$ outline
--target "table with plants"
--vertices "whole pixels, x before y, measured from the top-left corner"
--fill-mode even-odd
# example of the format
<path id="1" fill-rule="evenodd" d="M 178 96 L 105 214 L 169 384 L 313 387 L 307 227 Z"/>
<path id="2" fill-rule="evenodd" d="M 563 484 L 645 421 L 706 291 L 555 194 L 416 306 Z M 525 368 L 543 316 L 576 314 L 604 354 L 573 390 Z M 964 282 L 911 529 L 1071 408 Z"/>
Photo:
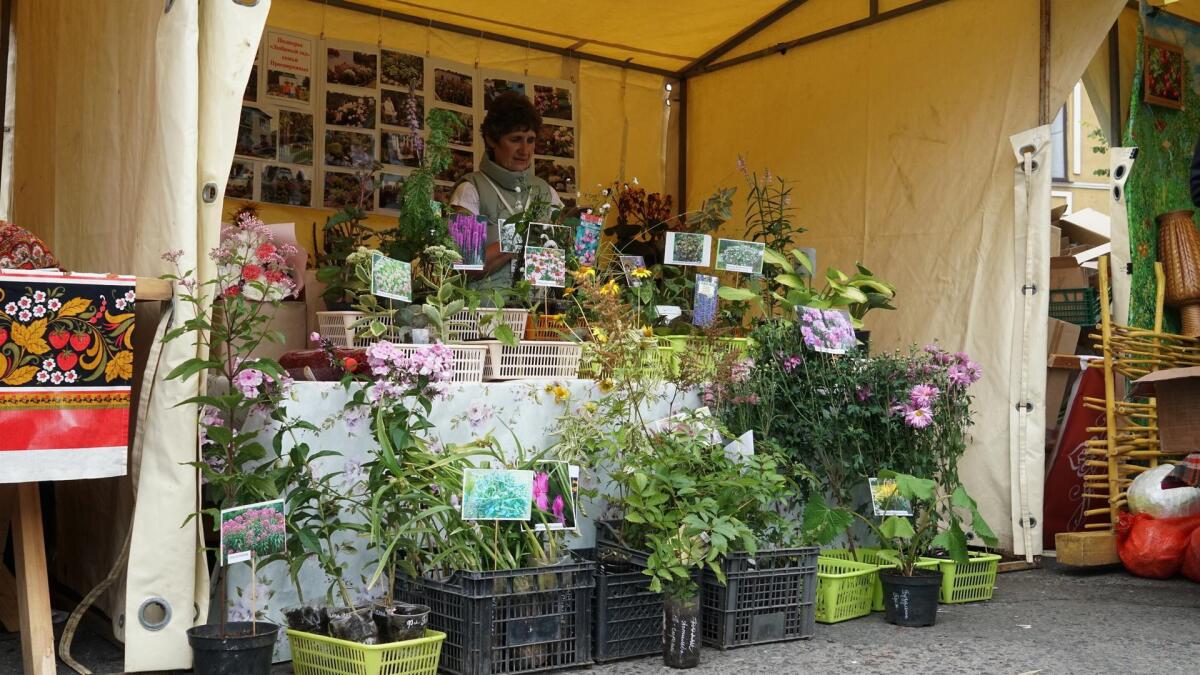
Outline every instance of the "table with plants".
<path id="1" fill-rule="evenodd" d="M 672 215 L 670 198 L 621 182 L 598 191 L 578 221 L 535 204 L 513 223 L 518 241 L 542 227 L 535 258 L 514 256 L 514 287 L 481 289 L 462 253 L 480 243 L 476 224 L 443 218 L 419 194 L 395 231 L 378 234 L 361 225 L 362 212 L 349 207 L 326 223 L 322 277 L 355 314 L 336 334 L 314 334 L 312 346 L 275 361 L 255 355 L 271 334 L 269 308 L 291 292 L 287 254 L 252 211 L 242 211 L 214 255 L 219 277 L 203 284 L 187 269 L 170 275 L 195 313 L 166 336 L 218 348 L 178 366 L 170 377 L 209 376 L 207 392 L 193 400 L 203 429 L 197 469 L 205 485 L 204 522 L 219 556 L 212 621 L 189 631 L 197 662 L 257 673 L 290 653 L 297 673 L 520 673 L 566 669 L 654 653 L 676 669 L 696 666 L 703 646 L 726 649 L 813 636 L 815 622 L 836 623 L 882 611 L 887 621 L 913 627 L 935 622 L 937 603 L 989 600 L 999 557 L 967 548 L 996 542 L 956 474 L 972 421 L 970 387 L 983 375 L 974 360 L 936 345 L 871 354 L 862 321 L 872 310 L 893 310 L 896 289 L 863 267 L 817 273 L 792 217 L 788 182 L 740 167 L 747 182 L 746 231 L 741 240 L 711 238 L 731 220 L 735 188 L 719 189 L 694 212 Z"/>

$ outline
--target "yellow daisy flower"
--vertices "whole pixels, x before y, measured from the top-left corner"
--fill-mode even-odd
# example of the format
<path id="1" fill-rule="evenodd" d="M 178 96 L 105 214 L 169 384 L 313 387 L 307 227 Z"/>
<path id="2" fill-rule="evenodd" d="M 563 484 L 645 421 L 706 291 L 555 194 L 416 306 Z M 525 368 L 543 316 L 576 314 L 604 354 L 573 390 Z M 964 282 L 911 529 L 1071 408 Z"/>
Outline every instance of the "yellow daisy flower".
<path id="1" fill-rule="evenodd" d="M 620 290 L 615 281 L 611 280 L 601 287 L 600 292 L 601 295 L 606 295 L 615 297 L 619 294 Z"/>
<path id="2" fill-rule="evenodd" d="M 556 403 L 564 403 L 570 396 L 570 392 L 563 386 L 557 384 L 553 386 L 553 391 Z"/>
<path id="3" fill-rule="evenodd" d="M 632 276 L 636 278 L 643 279 L 648 278 L 652 275 L 651 271 L 644 267 L 639 267 L 632 272 Z"/>
<path id="4" fill-rule="evenodd" d="M 612 381 L 608 379 L 597 381 L 598 390 L 605 394 L 609 393 L 613 390 L 614 386 Z"/>
<path id="5" fill-rule="evenodd" d="M 584 265 L 580 267 L 573 273 L 576 279 L 581 280 L 596 277 L 596 271 L 593 267 Z"/>

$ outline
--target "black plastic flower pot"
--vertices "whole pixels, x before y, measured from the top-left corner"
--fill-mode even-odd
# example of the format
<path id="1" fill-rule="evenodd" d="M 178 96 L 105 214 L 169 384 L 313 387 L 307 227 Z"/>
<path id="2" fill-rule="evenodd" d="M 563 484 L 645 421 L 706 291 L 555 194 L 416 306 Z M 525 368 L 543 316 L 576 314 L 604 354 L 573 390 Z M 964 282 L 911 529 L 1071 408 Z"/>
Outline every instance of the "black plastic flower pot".
<path id="1" fill-rule="evenodd" d="M 854 331 L 856 339 L 861 343 L 860 349 L 864 355 L 870 355 L 870 340 L 871 332 L 867 330 L 856 330 Z"/>
<path id="2" fill-rule="evenodd" d="M 423 636 L 427 627 L 430 610 L 428 606 L 396 602 L 389 605 L 381 602 L 373 604 L 372 615 L 378 629 L 381 643 L 391 643 L 415 639 Z"/>
<path id="3" fill-rule="evenodd" d="M 700 634 L 700 601 L 698 595 L 684 600 L 664 595 L 663 604 L 664 610 L 663 655 L 664 664 L 670 668 L 685 669 L 697 667 L 700 662 L 701 639 Z"/>
<path id="4" fill-rule="evenodd" d="M 938 571 L 915 569 L 913 576 L 906 576 L 881 569 L 879 575 L 883 591 L 885 620 L 895 625 L 907 627 L 916 627 L 931 626 L 936 623 L 942 573 Z"/>
<path id="5" fill-rule="evenodd" d="M 188 640 L 193 652 L 193 667 L 195 675 L 269 675 L 272 663 L 272 653 L 279 629 L 278 625 L 267 622 L 227 622 L 224 637 L 219 624 L 210 624 L 187 629 Z"/>

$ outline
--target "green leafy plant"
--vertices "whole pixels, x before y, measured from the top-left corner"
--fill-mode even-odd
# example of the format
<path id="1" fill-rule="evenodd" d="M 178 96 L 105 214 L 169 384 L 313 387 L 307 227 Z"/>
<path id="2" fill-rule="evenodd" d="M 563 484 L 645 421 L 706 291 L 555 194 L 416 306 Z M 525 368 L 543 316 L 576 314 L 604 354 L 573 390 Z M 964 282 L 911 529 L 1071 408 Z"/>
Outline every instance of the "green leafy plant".
<path id="1" fill-rule="evenodd" d="M 419 129 L 419 122 L 415 121 L 415 112 L 410 112 L 414 145 L 417 149 L 419 166 L 406 177 L 401 189 L 401 213 L 396 227 L 383 233 L 381 248 L 388 256 L 398 260 L 411 261 L 430 245 L 450 245 L 449 231 L 439 205 L 434 198 L 436 177 L 450 166 L 452 155 L 449 145 L 452 137 L 463 124 L 455 112 L 434 108 L 428 112 L 426 123 L 429 131 L 428 139 L 422 138 Z M 406 100 L 411 103 L 415 98 L 410 96 Z"/>
<path id="2" fill-rule="evenodd" d="M 515 346 L 519 338 L 502 320 L 502 312 L 497 309 L 488 312 L 488 308 L 503 308 L 509 299 L 528 292 L 528 285 L 519 285 L 514 289 L 491 289 L 487 291 L 476 291 L 467 284 L 466 277 L 453 269 L 453 265 L 461 260 L 461 256 L 452 249 L 439 245 L 426 248 L 422 254 L 422 264 L 415 268 L 419 276 L 417 280 L 429 290 L 421 310 L 422 314 L 429 323 L 438 339 L 447 340 L 449 335 L 448 327 L 450 318 L 462 310 L 477 311 L 480 329 L 507 345 Z"/>

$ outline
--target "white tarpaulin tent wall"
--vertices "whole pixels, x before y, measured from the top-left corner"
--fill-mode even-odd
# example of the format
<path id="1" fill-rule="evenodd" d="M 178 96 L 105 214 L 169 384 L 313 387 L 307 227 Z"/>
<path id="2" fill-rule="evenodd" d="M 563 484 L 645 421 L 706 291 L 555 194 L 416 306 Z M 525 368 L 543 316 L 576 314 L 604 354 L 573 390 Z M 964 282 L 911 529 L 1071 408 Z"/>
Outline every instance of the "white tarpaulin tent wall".
<path id="1" fill-rule="evenodd" d="M 46 237 L 68 268 L 158 275 L 160 251 L 179 247 L 194 262 L 215 243 L 244 86 L 264 24 L 346 40 L 424 49 L 434 56 L 576 81 L 582 105 L 579 185 L 638 175 L 647 190 L 677 190 L 677 120 L 664 113 L 664 84 L 690 64 L 713 62 L 688 78 L 681 113 L 686 115 L 686 205 L 693 207 L 715 187 L 737 184 L 736 155 L 796 182 L 797 222 L 809 229 L 799 243 L 818 248 L 820 264 L 847 267 L 860 259 L 900 288 L 900 311 L 872 319 L 873 343 L 885 348 L 938 339 L 947 347 L 964 349 L 984 364 L 973 444 L 959 471 L 1008 549 L 1027 555 L 1040 554 L 1044 364 L 1044 298 L 1021 294 L 1022 285 L 1045 286 L 1048 181 L 1031 164 L 1045 160 L 1044 110 L 1065 100 L 1125 2 L 1121 0 L 842 0 L 655 3 L 575 3 L 448 0 L 435 8 L 397 0 L 365 0 L 361 5 L 431 21 L 424 28 L 340 1 L 276 0 L 125 0 L 100 3 L 45 0 L 15 2 L 16 77 L 11 219 Z M 191 664 L 184 631 L 205 614 L 206 570 L 196 553 L 197 531 L 178 527 L 196 504 L 196 476 L 180 463 L 195 458 L 195 410 L 171 407 L 189 391 L 160 379 L 189 350 L 177 343 L 164 349 L 141 405 L 148 412 L 132 465 L 138 488 L 126 593 L 111 613 L 123 613 L 128 671 L 182 668 Z M 135 620 L 140 606 L 156 597 L 172 609 L 165 627 L 152 632 Z M 742 45 L 704 60 L 748 25 L 761 28 Z M 503 39 L 465 35 L 436 22 L 502 34 Z M 752 60 L 755 51 L 790 42 L 788 49 Z M 321 221 L 323 215 L 305 210 L 294 222 Z M 1043 42 L 1042 5 L 1053 19 Z M 731 223 L 723 234 L 741 235 L 740 223 Z M 218 192 L 210 202 L 203 197 L 208 183 Z"/>

